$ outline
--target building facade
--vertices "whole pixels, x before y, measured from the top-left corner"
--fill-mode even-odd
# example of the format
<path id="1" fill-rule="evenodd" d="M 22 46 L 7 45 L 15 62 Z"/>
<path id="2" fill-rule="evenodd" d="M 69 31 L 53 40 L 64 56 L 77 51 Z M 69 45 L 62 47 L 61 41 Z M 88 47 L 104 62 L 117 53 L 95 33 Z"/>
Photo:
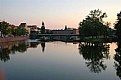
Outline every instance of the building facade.
<path id="1" fill-rule="evenodd" d="M 79 30 L 78 29 L 68 28 L 64 30 L 52 30 L 52 34 L 79 34 Z M 55 36 L 54 39 L 57 40 L 78 40 L 79 39 L 78 36 Z"/>
<path id="2" fill-rule="evenodd" d="M 30 34 L 30 28 L 28 28 L 26 23 L 21 23 L 19 26 L 19 28 L 25 29 L 29 32 L 27 33 Z"/>

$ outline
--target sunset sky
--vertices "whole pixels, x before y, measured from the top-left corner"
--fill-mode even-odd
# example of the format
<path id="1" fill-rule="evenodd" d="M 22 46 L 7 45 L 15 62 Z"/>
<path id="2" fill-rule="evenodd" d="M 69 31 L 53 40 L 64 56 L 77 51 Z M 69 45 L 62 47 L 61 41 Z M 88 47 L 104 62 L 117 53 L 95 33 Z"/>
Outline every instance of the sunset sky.
<path id="1" fill-rule="evenodd" d="M 35 24 L 40 27 L 41 26 L 41 22 L 44 21 L 46 26 L 46 28 L 53 29 L 59 29 L 64 28 L 65 24 L 66 25 L 69 27 L 79 28 L 77 27 L 80 25 L 78 25 L 80 21 L 81 21 L 89 14 L 90 10 L 99 9 L 103 11 L 101 12 L 106 12 L 108 16 L 108 18 L 104 20 L 112 23 L 112 24 L 116 21 L 117 13 L 119 13 L 121 10 L 121 0 L 0 0 L 0 20 L 2 21 L 4 20 L 12 24 L 18 25 L 22 22 L 26 22 L 28 25 L 32 25 Z"/>

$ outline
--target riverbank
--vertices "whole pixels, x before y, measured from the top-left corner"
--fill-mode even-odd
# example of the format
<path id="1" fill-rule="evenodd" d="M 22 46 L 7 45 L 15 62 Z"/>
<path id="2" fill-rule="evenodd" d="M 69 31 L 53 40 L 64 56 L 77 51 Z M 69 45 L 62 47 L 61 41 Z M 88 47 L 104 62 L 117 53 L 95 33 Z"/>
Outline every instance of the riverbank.
<path id="1" fill-rule="evenodd" d="M 8 38 L 0 38 L 0 43 L 5 42 L 12 42 L 16 41 L 27 40 L 29 38 L 27 37 L 10 37 Z"/>

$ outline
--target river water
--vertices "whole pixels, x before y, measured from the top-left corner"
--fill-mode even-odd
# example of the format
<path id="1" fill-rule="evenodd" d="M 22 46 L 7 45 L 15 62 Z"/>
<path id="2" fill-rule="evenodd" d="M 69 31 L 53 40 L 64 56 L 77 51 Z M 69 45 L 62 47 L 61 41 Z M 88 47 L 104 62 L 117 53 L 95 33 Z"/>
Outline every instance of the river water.
<path id="1" fill-rule="evenodd" d="M 0 48 L 0 80 L 121 80 L 121 51 L 119 50 L 120 46 L 118 43 L 96 43 L 96 44 L 80 42 L 82 43 L 75 43 L 55 42 L 36 42 L 20 41 L 22 42 L 8 43 L 1 43 Z"/>

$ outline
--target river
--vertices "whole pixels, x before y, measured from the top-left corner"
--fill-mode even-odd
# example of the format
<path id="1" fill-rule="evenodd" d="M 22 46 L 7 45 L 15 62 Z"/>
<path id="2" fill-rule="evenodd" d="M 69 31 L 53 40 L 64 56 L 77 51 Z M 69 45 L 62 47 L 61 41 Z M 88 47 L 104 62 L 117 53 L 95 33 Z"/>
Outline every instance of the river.
<path id="1" fill-rule="evenodd" d="M 80 42 L 82 43 L 72 43 L 58 42 L 60 41 L 54 42 L 34 42 L 22 41 L 18 41 L 20 42 L 8 43 L 1 43 L 0 48 L 0 79 L 3 80 L 120 80 L 121 78 L 121 62 L 120 64 L 121 58 L 121 48 L 120 44 L 116 43 L 96 43 L 96 44 Z"/>

